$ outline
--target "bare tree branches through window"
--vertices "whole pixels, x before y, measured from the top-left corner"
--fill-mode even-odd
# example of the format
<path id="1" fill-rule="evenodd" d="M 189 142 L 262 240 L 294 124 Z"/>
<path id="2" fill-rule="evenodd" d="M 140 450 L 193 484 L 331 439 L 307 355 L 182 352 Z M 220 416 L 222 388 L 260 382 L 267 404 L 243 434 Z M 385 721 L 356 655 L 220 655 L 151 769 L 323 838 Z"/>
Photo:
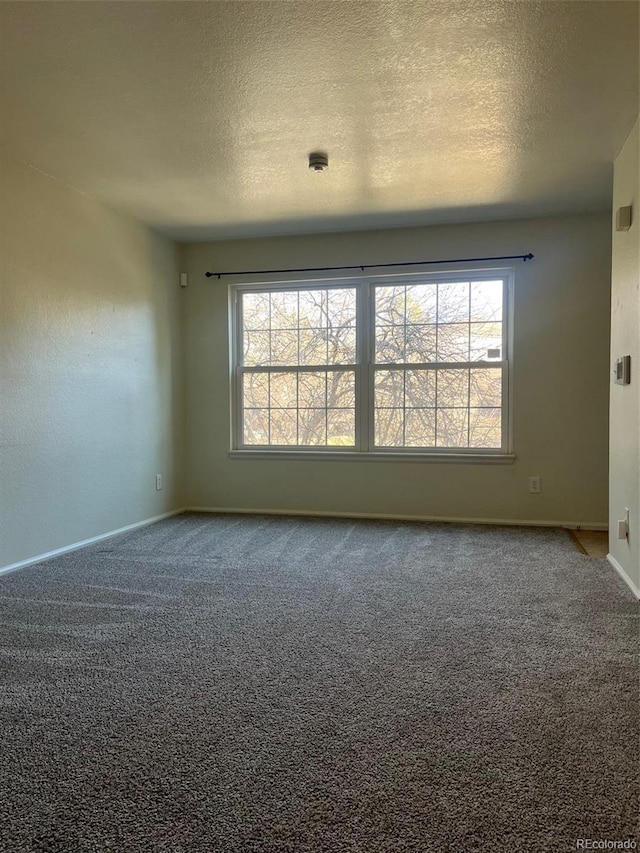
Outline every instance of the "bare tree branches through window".
<path id="1" fill-rule="evenodd" d="M 238 447 L 252 448 L 342 448 L 354 450 L 505 451 L 505 394 L 508 365 L 506 318 L 508 277 L 475 277 L 466 280 L 433 278 L 379 284 L 374 281 L 360 281 L 342 286 L 324 284 L 271 288 L 236 288 L 237 388 L 239 422 Z"/>

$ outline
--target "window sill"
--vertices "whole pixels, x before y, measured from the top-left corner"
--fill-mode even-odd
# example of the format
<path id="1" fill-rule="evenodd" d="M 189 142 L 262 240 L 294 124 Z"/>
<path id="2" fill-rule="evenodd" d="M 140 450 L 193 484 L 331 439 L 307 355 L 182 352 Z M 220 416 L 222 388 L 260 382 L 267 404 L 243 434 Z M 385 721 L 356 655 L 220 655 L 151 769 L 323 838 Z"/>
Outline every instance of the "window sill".
<path id="1" fill-rule="evenodd" d="M 425 463 L 492 464 L 513 464 L 516 459 L 515 454 L 501 453 L 439 453 L 396 451 L 362 452 L 352 451 L 276 450 L 255 450 L 244 449 L 228 451 L 228 456 L 235 459 L 282 460 L 316 461 L 320 460 L 333 461 L 354 461 L 379 462 L 383 461 Z"/>

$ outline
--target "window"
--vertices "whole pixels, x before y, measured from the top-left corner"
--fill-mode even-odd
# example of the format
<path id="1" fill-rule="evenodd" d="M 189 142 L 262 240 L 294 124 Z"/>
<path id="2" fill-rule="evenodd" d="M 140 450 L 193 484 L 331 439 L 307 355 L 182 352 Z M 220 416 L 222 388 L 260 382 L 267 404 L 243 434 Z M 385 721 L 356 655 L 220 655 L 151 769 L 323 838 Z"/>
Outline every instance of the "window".
<path id="1" fill-rule="evenodd" d="M 322 282 L 232 287 L 234 403 L 233 449 L 336 453 L 417 453 L 433 455 L 503 455 L 509 452 L 509 329 L 510 275 L 502 273 L 351 280 L 341 283 Z"/>

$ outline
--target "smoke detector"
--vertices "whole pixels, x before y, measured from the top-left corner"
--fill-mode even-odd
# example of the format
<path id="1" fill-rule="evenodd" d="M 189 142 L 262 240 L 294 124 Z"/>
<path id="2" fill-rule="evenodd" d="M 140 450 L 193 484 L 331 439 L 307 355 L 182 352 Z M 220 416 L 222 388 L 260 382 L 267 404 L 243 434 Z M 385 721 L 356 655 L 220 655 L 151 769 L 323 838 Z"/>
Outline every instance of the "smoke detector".
<path id="1" fill-rule="evenodd" d="M 325 171 L 328 167 L 328 154 L 321 152 L 313 152 L 309 154 L 309 169 L 310 169 L 316 172 L 320 172 Z"/>

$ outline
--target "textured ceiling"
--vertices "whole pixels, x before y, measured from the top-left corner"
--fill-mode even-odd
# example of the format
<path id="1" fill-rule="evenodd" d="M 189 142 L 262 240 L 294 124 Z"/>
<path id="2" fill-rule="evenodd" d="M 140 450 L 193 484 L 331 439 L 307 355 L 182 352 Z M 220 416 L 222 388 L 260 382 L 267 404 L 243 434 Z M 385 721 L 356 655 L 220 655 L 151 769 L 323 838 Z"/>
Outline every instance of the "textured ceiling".
<path id="1" fill-rule="evenodd" d="M 611 164 L 638 112 L 638 6 L 637 2 L 562 2 L 434 0 L 234 2 L 1 2 L 0 101 L 3 148 L 49 174 L 182 240 L 604 210 L 610 205 Z M 318 175 L 307 170 L 307 153 L 315 148 L 329 152 L 330 170 Z"/>

